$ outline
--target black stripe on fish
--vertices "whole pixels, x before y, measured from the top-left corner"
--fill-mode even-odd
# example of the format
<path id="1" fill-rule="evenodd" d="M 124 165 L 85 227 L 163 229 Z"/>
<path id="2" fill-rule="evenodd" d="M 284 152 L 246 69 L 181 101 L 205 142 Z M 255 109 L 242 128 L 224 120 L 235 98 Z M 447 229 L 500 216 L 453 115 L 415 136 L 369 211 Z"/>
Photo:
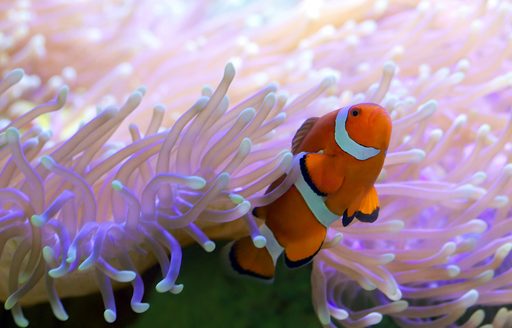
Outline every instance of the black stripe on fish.
<path id="1" fill-rule="evenodd" d="M 327 194 L 320 191 L 317 187 L 312 180 L 307 168 L 306 164 L 306 160 L 307 154 L 300 159 L 300 166 L 301 172 L 304 178 L 304 179 L 312 190 L 318 195 L 323 197 L 327 196 Z"/>
<path id="2" fill-rule="evenodd" d="M 368 214 L 363 213 L 359 211 L 356 212 L 355 216 L 359 221 L 364 222 L 371 223 L 377 220 L 379 213 L 380 208 L 378 206 L 372 213 Z"/>

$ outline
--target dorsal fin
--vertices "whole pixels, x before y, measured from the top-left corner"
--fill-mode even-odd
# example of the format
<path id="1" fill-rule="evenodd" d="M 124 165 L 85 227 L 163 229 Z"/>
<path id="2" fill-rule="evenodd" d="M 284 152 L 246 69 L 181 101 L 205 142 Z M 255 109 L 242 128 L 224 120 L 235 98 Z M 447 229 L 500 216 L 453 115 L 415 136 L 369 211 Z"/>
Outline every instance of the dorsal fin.
<path id="1" fill-rule="evenodd" d="M 304 122 L 298 130 L 293 138 L 292 143 L 292 152 L 294 155 L 298 153 L 298 150 L 304 138 L 308 133 L 316 122 L 318 121 L 319 117 L 311 117 L 304 121 Z"/>

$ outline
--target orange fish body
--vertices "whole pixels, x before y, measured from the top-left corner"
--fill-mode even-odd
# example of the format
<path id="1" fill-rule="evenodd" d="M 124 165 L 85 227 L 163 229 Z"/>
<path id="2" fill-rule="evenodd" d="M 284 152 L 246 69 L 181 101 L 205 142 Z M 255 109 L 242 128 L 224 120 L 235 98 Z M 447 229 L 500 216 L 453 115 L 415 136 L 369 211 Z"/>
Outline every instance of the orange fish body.
<path id="1" fill-rule="evenodd" d="M 300 174 L 296 182 L 285 193 L 272 203 L 254 210 L 255 215 L 265 220 L 265 224 L 260 228 L 268 242 L 266 248 L 258 249 L 253 246 L 249 237 L 236 242 L 232 246 L 230 252 L 230 262 L 237 272 L 269 280 L 273 279 L 276 258 L 283 252 L 286 264 L 291 267 L 297 267 L 308 263 L 321 248 L 329 225 L 341 217 L 344 226 L 350 224 L 354 218 L 364 222 L 373 222 L 378 218 L 379 204 L 374 185 L 383 165 L 391 134 L 391 120 L 385 109 L 375 104 L 365 103 L 342 108 L 327 114 L 320 118 L 311 118 L 305 121 L 292 141 L 292 149 Z M 271 191 L 284 180 L 284 176 L 272 184 L 267 192 Z"/>

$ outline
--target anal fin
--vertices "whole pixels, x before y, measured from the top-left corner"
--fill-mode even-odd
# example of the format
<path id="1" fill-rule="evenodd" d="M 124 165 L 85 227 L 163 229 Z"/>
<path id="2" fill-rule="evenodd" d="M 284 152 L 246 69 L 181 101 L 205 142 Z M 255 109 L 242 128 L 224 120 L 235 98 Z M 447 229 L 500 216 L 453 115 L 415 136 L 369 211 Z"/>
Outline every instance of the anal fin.
<path id="1" fill-rule="evenodd" d="M 267 281 L 272 281 L 274 277 L 275 267 L 271 256 L 266 248 L 256 248 L 253 243 L 250 237 L 243 237 L 232 244 L 229 250 L 229 261 L 232 269 L 239 274 L 249 276 Z"/>

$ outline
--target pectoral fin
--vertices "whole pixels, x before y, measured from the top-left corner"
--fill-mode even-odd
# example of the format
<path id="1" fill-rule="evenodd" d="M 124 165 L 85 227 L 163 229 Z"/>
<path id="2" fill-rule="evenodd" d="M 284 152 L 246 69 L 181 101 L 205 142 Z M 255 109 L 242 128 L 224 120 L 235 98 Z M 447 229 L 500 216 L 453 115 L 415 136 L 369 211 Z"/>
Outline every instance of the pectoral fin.
<path id="1" fill-rule="evenodd" d="M 299 153 L 299 150 L 303 140 L 308 133 L 316 122 L 317 122 L 319 118 L 317 117 L 311 117 L 306 120 L 297 131 L 292 141 L 292 153 L 295 154 Z"/>
<path id="2" fill-rule="evenodd" d="M 313 258 L 320 250 L 325 239 L 326 235 L 326 231 L 324 228 L 323 231 L 312 234 L 301 240 L 295 243 L 288 244 L 285 248 L 284 255 L 286 265 L 291 268 L 296 268 L 308 264 Z"/>
<path id="3" fill-rule="evenodd" d="M 377 193 L 374 186 L 372 187 L 362 200 L 360 204 L 359 208 L 355 214 L 355 216 L 359 221 L 364 222 L 374 222 L 378 218 L 380 206 L 379 208 L 379 201 Z"/>

